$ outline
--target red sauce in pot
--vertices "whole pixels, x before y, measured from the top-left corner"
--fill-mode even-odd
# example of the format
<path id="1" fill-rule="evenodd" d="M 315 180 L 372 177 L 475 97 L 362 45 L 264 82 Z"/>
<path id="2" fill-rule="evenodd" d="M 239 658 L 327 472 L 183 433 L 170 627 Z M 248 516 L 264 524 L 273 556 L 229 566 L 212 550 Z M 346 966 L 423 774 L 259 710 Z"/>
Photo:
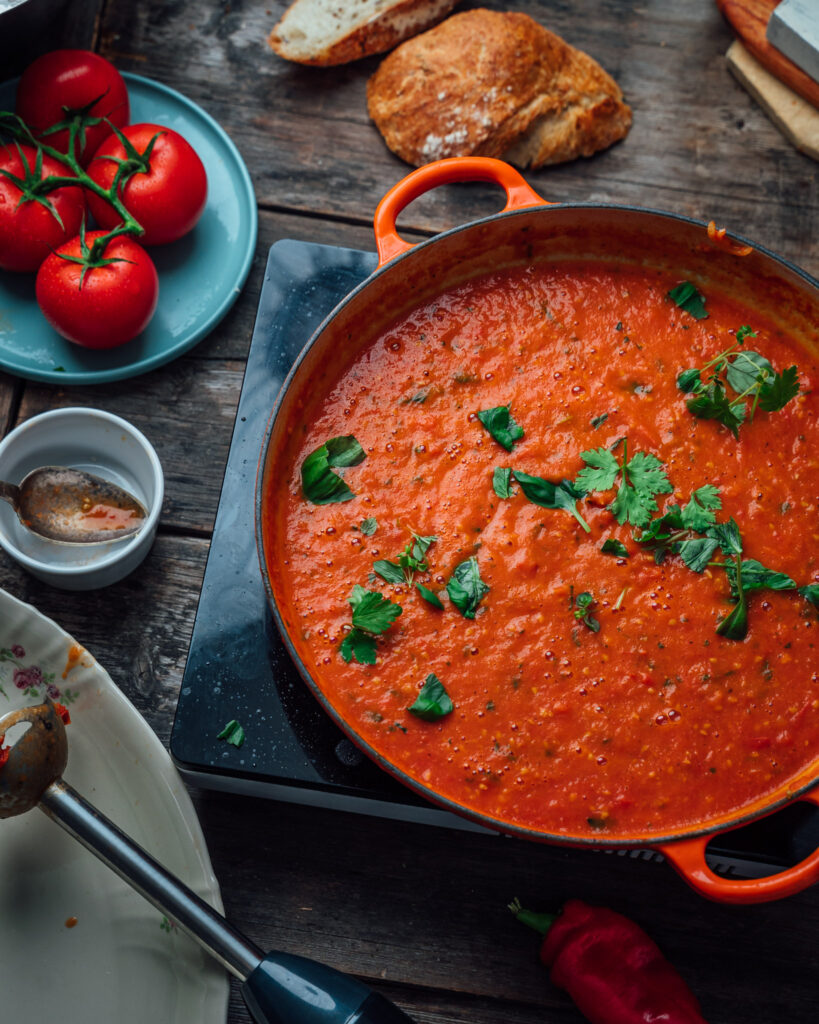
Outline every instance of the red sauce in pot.
<path id="1" fill-rule="evenodd" d="M 575 479 L 584 465 L 579 453 L 628 438 L 628 450 L 649 452 L 661 460 L 675 493 L 656 497 L 661 512 L 707 483 L 721 489 L 720 522 L 733 517 L 741 529 L 745 556 L 792 577 L 800 587 L 819 582 L 819 411 L 817 359 L 762 316 L 724 295 L 706 294 L 708 319 L 696 320 L 666 297 L 679 280 L 644 268 L 572 263 L 513 269 L 459 286 L 403 319 L 359 355 L 325 396 L 288 454 L 288 479 L 273 481 L 276 519 L 265 522 L 266 550 L 285 553 L 270 565 L 275 594 L 299 654 L 329 702 L 363 740 L 420 786 L 497 821 L 566 837 L 622 838 L 665 834 L 728 817 L 807 775 L 819 752 L 819 622 L 815 609 L 794 590 L 749 593 L 749 633 L 740 642 L 716 635 L 715 627 L 731 609 L 727 572 L 713 567 L 698 575 L 673 554 L 660 564 L 607 509 L 615 492 L 592 493 L 578 505 L 592 532 L 566 513 L 533 505 L 513 482 L 513 497 L 501 500 L 492 488 L 493 468 L 509 467 L 552 480 Z M 779 371 L 796 363 L 802 393 L 779 412 L 758 413 L 741 427 L 738 441 L 720 423 L 691 416 L 675 380 L 682 369 L 703 365 L 729 346 L 744 323 L 758 333 L 747 342 Z M 300 466 L 328 438 L 353 434 L 368 457 L 340 473 L 356 496 L 348 502 L 317 506 L 302 495 Z M 338 648 L 352 620 L 348 598 L 355 584 L 378 591 L 404 609 L 394 625 L 377 640 L 377 664 L 344 663 Z M 437 611 L 411 587 L 370 579 L 375 559 L 396 559 L 414 533 L 439 538 L 426 554 L 429 569 L 414 578 L 439 595 L 445 607 Z M 450 604 L 445 588 L 455 566 L 473 555 L 490 590 L 471 621 Z M 455 709 L 435 722 L 421 720 L 407 711 L 430 672 L 442 681 Z M 509 454 L 483 429 L 477 412 L 506 404 L 526 433 Z M 592 592 L 597 633 L 573 616 L 572 595 Z M 605 539 L 618 539 L 630 551 L 627 559 L 601 553 Z M 379 528 L 367 537 L 359 525 L 372 516 Z"/>

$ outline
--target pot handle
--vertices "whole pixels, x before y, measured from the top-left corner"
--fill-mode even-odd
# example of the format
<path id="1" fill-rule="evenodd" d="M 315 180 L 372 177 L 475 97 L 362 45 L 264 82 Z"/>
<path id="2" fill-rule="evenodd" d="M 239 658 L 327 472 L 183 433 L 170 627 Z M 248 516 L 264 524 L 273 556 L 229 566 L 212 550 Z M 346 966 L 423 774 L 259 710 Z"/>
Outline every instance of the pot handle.
<path id="1" fill-rule="evenodd" d="M 379 268 L 395 257 L 413 247 L 413 243 L 406 242 L 397 234 L 396 221 L 402 210 L 421 195 L 441 185 L 464 181 L 487 181 L 500 185 L 506 192 L 507 202 L 502 212 L 528 207 L 545 205 L 545 201 L 528 185 L 519 172 L 503 161 L 484 157 L 458 157 L 437 161 L 423 166 L 412 172 L 400 181 L 386 194 L 377 207 L 374 218 L 374 227 L 379 259 Z"/>
<path id="2" fill-rule="evenodd" d="M 670 843 L 657 848 L 692 887 L 705 897 L 724 903 L 747 904 L 771 901 L 796 894 L 819 880 L 819 849 L 797 864 L 778 873 L 758 879 L 731 880 L 717 875 L 708 866 L 705 859 L 705 849 L 713 835 L 707 835 L 688 840 Z M 819 786 L 803 795 L 801 799 L 819 806 Z"/>

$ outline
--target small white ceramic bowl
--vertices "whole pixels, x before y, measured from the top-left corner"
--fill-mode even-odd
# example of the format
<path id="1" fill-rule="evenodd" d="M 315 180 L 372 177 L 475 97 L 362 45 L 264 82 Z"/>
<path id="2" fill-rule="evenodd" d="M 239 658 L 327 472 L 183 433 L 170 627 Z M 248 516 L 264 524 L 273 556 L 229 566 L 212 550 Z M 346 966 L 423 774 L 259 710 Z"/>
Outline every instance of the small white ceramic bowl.
<path id="1" fill-rule="evenodd" d="M 7 502 L 0 500 L 0 545 L 7 554 L 40 580 L 65 590 L 88 590 L 103 587 L 119 581 L 138 566 L 146 556 L 154 541 L 164 494 L 163 472 L 154 448 L 143 434 L 124 419 L 100 410 L 81 408 L 68 408 L 49 411 L 31 418 L 9 433 L 0 443 L 0 480 L 18 484 L 31 470 L 48 465 L 59 465 L 89 471 L 126 489 L 141 501 L 149 512 L 142 530 L 126 538 L 85 545 L 62 544 L 35 535 L 20 523 L 15 512 Z"/>

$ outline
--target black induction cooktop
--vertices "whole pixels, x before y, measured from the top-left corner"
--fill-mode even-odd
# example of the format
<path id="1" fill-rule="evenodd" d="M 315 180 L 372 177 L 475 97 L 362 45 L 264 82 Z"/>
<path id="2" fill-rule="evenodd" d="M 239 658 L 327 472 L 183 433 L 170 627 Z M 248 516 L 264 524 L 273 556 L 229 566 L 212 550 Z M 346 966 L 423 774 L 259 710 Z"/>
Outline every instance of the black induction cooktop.
<path id="1" fill-rule="evenodd" d="M 376 254 L 284 239 L 270 249 L 205 575 L 171 738 L 171 754 L 184 777 L 195 785 L 439 825 L 484 830 L 430 804 L 389 777 L 359 751 L 329 719 L 295 669 L 273 622 L 259 566 L 254 521 L 256 476 L 270 412 L 281 385 L 301 348 L 338 302 L 376 269 Z M 819 845 L 819 810 L 799 802 L 772 817 L 715 838 L 709 846 L 709 862 L 715 870 L 738 877 L 759 876 L 802 859 Z M 240 748 L 218 738 L 227 723 L 236 720 L 245 730 L 245 741 Z M 643 851 L 629 851 L 634 858 L 660 856 Z"/>

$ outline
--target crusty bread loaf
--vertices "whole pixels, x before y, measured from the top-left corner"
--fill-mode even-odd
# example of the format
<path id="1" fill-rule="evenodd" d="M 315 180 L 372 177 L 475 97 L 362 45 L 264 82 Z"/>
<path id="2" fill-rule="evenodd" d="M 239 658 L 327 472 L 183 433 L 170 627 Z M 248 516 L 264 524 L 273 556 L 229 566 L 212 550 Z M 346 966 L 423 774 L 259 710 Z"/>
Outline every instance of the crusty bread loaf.
<path id="1" fill-rule="evenodd" d="M 268 41 L 273 50 L 281 57 L 299 63 L 324 66 L 341 64 L 388 50 L 409 37 L 434 25 L 450 12 L 459 0 L 295 0 L 271 32 Z"/>
<path id="2" fill-rule="evenodd" d="M 440 158 L 467 155 L 501 156 L 523 167 L 536 167 L 590 155 L 624 137 L 631 126 L 631 113 L 617 84 L 591 57 L 569 45 L 525 14 L 477 9 L 454 15 L 431 30 L 402 44 L 383 61 L 368 83 L 368 111 L 390 149 L 409 163 L 417 166 Z"/>

